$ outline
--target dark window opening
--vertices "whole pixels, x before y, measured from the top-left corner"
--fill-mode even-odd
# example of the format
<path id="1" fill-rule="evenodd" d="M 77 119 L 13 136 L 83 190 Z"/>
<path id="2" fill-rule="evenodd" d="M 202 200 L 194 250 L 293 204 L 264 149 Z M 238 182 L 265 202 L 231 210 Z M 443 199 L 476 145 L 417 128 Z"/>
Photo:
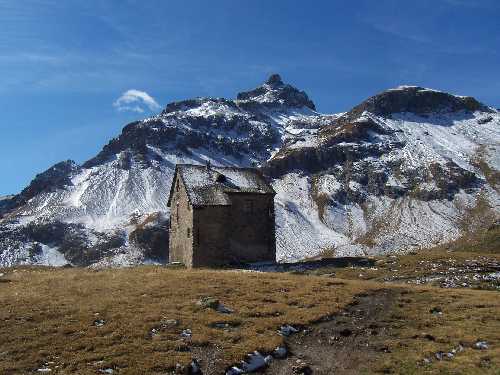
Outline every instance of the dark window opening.
<path id="1" fill-rule="evenodd" d="M 177 203 L 176 206 L 176 221 L 179 222 L 179 203 Z"/>
<path id="2" fill-rule="evenodd" d="M 178 193 L 179 189 L 179 183 L 177 180 L 176 185 L 176 190 Z"/>
<path id="3" fill-rule="evenodd" d="M 187 237 L 189 238 L 191 235 L 191 229 L 189 228 L 187 228 Z"/>

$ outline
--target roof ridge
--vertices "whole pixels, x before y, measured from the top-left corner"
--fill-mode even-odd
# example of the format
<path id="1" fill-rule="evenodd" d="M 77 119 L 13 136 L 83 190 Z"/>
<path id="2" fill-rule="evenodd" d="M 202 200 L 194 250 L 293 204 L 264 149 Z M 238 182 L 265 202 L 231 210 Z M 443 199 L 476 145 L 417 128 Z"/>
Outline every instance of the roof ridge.
<path id="1" fill-rule="evenodd" d="M 185 187 L 188 198 L 193 206 L 214 205 L 231 205 L 231 201 L 227 194 L 240 192 L 245 193 L 275 194 L 273 187 L 264 177 L 259 169 L 250 167 L 226 166 L 219 166 L 196 164 L 184 164 L 180 163 L 176 165 L 176 170 Z M 213 177 L 217 175 L 221 175 L 226 178 L 222 180 Z"/>

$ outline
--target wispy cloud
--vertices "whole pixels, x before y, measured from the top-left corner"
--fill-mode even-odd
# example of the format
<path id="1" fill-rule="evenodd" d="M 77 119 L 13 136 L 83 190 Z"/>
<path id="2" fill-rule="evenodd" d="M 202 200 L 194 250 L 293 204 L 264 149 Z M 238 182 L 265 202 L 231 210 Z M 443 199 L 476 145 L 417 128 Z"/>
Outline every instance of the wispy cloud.
<path id="1" fill-rule="evenodd" d="M 130 89 L 123 93 L 112 105 L 119 111 L 131 111 L 141 113 L 145 112 L 146 108 L 152 111 L 160 109 L 160 105 L 156 101 L 154 98 L 144 91 L 134 89 Z"/>

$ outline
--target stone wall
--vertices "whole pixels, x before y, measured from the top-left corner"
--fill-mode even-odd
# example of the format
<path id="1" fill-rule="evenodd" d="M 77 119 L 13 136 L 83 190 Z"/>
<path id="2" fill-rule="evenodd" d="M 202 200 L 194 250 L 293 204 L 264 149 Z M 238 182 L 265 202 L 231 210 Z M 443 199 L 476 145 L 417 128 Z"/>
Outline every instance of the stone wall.
<path id="1" fill-rule="evenodd" d="M 171 208 L 170 225 L 169 252 L 169 262 L 180 262 L 189 267 L 193 267 L 193 235 L 192 231 L 193 225 L 193 210 L 189 203 L 185 187 L 181 179 L 177 175 L 175 183 L 175 192 L 173 195 L 170 208 Z"/>
<path id="2" fill-rule="evenodd" d="M 187 267 L 219 266 L 239 263 L 263 261 L 276 261 L 274 202 L 274 195 L 268 194 L 234 193 L 230 195 L 232 206 L 214 206 L 192 207 L 189 203 L 186 191 L 182 180 L 177 176 L 174 187 L 175 191 L 172 197 L 171 206 L 169 249 L 170 253 L 169 258 L 170 262 L 181 262 Z"/>
<path id="3" fill-rule="evenodd" d="M 274 199 L 272 195 L 236 193 L 230 194 L 232 206 L 211 206 L 195 208 L 193 212 L 193 267 L 208 266 L 216 266 L 248 262 L 265 261 L 276 261 L 274 213 Z"/>
<path id="4" fill-rule="evenodd" d="M 230 195 L 232 203 L 231 210 L 231 221 L 230 246 L 232 256 L 239 262 L 276 261 L 275 236 L 274 196 L 269 194 L 256 194 L 236 193 Z"/>
<path id="5" fill-rule="evenodd" d="M 234 256 L 230 253 L 229 239 L 231 235 L 231 206 L 207 206 L 194 209 L 194 236 L 193 267 L 208 266 L 219 266 L 235 261 Z"/>

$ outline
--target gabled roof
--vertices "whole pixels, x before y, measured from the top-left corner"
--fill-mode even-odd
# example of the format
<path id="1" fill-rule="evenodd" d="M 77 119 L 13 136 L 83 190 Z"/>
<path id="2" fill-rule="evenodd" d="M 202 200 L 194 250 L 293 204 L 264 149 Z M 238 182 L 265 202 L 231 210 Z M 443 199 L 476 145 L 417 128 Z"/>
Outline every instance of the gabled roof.
<path id="1" fill-rule="evenodd" d="M 183 164 L 177 164 L 168 202 L 169 207 L 174 190 L 174 184 L 178 174 L 185 186 L 190 203 L 194 206 L 231 205 L 229 194 L 236 193 L 275 194 L 275 191 L 258 170 L 251 168 L 223 167 Z"/>

